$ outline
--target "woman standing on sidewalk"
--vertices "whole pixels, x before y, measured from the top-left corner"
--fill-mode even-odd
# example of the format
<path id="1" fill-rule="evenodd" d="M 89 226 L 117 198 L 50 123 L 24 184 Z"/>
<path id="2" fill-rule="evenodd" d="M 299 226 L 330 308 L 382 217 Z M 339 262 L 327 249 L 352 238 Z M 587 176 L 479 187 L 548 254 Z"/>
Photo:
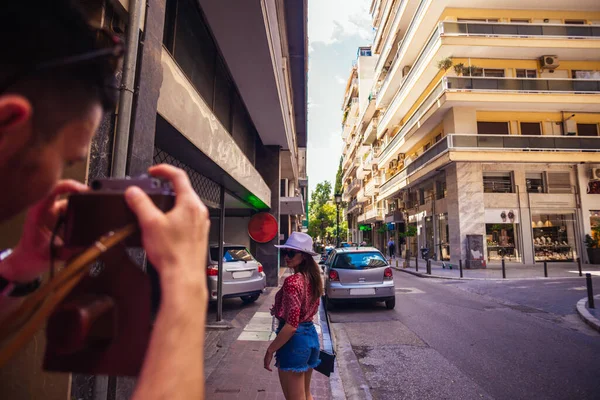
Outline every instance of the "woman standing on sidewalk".
<path id="1" fill-rule="evenodd" d="M 320 299 L 323 293 L 323 285 L 320 269 L 312 256 L 318 255 L 312 251 L 313 241 L 309 235 L 294 231 L 283 246 L 275 246 L 281 249 L 281 255 L 285 260 L 288 268 L 293 270 L 294 274 L 286 278 L 282 287 L 276 295 L 275 303 L 270 312 L 280 321 L 276 338 L 268 348 L 264 358 L 264 368 L 271 371 L 270 365 L 274 354 L 284 395 L 287 400 L 313 400 L 310 391 L 310 383 L 313 369 L 320 363 L 319 354 L 320 350 L 319 337 L 312 321 L 318 310 Z"/>

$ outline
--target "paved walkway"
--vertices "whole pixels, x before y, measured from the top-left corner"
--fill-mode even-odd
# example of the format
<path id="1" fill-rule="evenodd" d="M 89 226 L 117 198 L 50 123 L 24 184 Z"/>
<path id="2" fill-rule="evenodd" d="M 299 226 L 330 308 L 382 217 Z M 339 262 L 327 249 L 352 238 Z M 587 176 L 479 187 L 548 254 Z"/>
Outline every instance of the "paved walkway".
<path id="1" fill-rule="evenodd" d="M 261 299 L 262 303 L 258 310 L 244 327 L 235 328 L 237 337 L 226 349 L 221 348 L 220 352 L 224 354 L 216 364 L 207 371 L 206 392 L 206 397 L 212 400 L 227 399 L 242 399 L 246 400 L 263 399 L 284 399 L 278 378 L 277 369 L 273 367 L 273 373 L 263 369 L 263 359 L 270 342 L 275 336 L 274 332 L 275 326 L 269 310 L 274 301 L 277 290 L 272 290 Z M 328 378 L 314 371 L 312 381 L 311 392 L 315 400 L 331 400 L 331 391 Z M 322 332 L 319 318 L 317 313 L 314 320 L 322 342 Z M 281 274 L 280 285 L 283 278 L 288 274 Z"/>
<path id="2" fill-rule="evenodd" d="M 537 263 L 534 265 L 528 265 L 517 263 L 506 263 L 506 279 L 521 279 L 544 278 L 544 267 L 543 263 Z M 502 273 L 501 264 L 490 264 L 484 269 L 469 269 L 463 268 L 463 278 L 488 279 L 502 279 Z M 579 277 L 578 267 L 577 263 L 547 263 L 548 277 L 553 278 Z M 460 278 L 459 266 L 454 263 L 435 261 L 431 261 L 431 274 L 436 276 L 452 278 Z M 414 258 L 411 258 L 409 268 L 405 268 L 405 260 L 400 258 L 395 258 L 390 260 L 391 265 L 408 271 L 417 272 L 417 267 Z M 584 277 L 586 272 L 596 276 L 600 276 L 600 265 L 583 264 L 582 269 Z M 419 274 L 426 274 L 426 262 L 419 258 L 418 267 Z"/>

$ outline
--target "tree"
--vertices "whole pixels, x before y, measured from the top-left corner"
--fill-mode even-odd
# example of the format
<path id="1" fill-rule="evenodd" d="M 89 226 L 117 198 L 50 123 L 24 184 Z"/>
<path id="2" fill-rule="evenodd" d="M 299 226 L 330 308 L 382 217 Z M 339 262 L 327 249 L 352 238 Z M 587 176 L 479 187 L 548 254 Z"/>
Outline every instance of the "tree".
<path id="1" fill-rule="evenodd" d="M 327 181 L 318 184 L 312 193 L 309 207 L 308 230 L 308 234 L 315 239 L 319 238 L 324 243 L 327 239 L 334 240 L 336 236 L 336 208 L 331 191 L 331 183 Z M 343 238 L 342 224 L 340 221 L 340 238 Z"/>
<path id="2" fill-rule="evenodd" d="M 343 184 L 342 179 L 343 172 L 342 169 L 343 157 L 340 157 L 339 167 L 337 172 L 335 186 L 334 190 L 334 194 L 341 194 L 343 186 L 341 185 Z"/>
<path id="3" fill-rule="evenodd" d="M 309 215 L 314 214 L 327 203 L 327 201 L 331 200 L 331 191 L 332 189 L 330 181 L 324 181 L 323 183 L 318 183 L 314 191 L 311 193 L 309 209 Z"/>

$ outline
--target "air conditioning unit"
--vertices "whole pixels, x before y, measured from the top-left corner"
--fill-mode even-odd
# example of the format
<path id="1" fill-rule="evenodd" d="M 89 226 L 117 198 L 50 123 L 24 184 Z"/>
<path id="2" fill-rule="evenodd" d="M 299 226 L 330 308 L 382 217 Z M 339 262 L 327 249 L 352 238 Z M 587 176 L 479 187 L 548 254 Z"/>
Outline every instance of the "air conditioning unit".
<path id="1" fill-rule="evenodd" d="M 591 171 L 591 180 L 596 181 L 600 181 L 600 168 L 592 168 Z"/>
<path id="2" fill-rule="evenodd" d="M 540 64 L 542 69 L 548 69 L 552 70 L 557 68 L 559 65 L 559 61 L 558 56 L 554 55 L 545 55 L 541 57 L 540 58 Z"/>

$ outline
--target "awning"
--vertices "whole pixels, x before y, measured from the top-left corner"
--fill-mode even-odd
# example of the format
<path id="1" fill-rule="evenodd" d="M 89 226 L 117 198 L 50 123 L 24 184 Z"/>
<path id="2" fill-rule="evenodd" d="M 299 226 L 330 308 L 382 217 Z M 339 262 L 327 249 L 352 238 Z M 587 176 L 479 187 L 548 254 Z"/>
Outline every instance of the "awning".
<path id="1" fill-rule="evenodd" d="M 280 197 L 280 215 L 304 215 L 305 213 L 304 204 L 303 200 L 301 196 L 297 196 L 293 197 Z"/>

